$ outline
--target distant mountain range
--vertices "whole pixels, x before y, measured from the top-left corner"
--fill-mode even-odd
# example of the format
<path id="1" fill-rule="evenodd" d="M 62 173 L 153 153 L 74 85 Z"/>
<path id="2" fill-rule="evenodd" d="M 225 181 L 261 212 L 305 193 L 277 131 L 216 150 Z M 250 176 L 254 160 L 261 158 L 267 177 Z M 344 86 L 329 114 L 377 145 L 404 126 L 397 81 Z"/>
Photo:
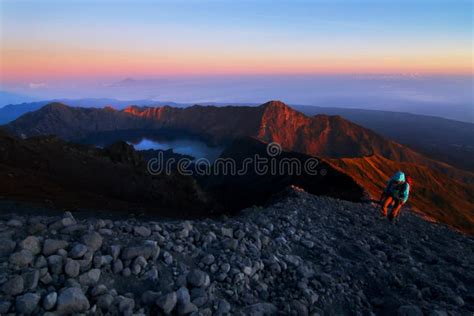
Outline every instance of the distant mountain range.
<path id="1" fill-rule="evenodd" d="M 18 104 L 9 104 L 0 108 L 0 124 L 5 124 L 15 119 L 28 112 L 35 111 L 48 104 L 57 102 L 67 104 L 70 106 L 92 108 L 100 108 L 108 106 L 118 109 L 122 109 L 130 105 L 149 106 L 153 105 L 154 106 L 168 105 L 181 107 L 186 105 L 172 102 L 164 102 L 144 99 L 142 100 L 130 100 L 126 101 L 108 98 L 86 98 L 82 99 L 56 99 L 22 103 Z"/>
<path id="2" fill-rule="evenodd" d="M 352 177 L 372 194 L 373 198 L 377 198 L 386 179 L 396 170 L 401 169 L 413 174 L 415 178 L 415 186 L 411 203 L 427 216 L 443 221 L 465 231 L 474 232 L 472 213 L 474 202 L 474 173 L 463 171 L 425 156 L 412 149 L 385 138 L 372 131 L 338 116 L 318 115 L 309 117 L 278 101 L 272 101 L 256 107 L 244 106 L 193 106 L 185 108 L 165 107 L 142 107 L 132 106 L 120 111 L 112 109 L 76 108 L 57 103 L 48 105 L 35 112 L 28 113 L 5 126 L 9 132 L 22 137 L 45 135 L 56 135 L 67 140 L 79 141 L 97 133 L 127 131 L 172 131 L 181 136 L 197 136 L 209 143 L 221 145 L 229 144 L 242 137 L 253 137 L 265 143 L 272 142 L 279 142 L 285 150 L 321 157 L 334 166 Z"/>
<path id="3" fill-rule="evenodd" d="M 405 113 L 373 110 L 293 105 L 291 107 L 309 116 L 319 114 L 338 115 L 355 123 L 370 129 L 383 136 L 410 147 L 428 156 L 465 170 L 474 171 L 474 124 L 435 117 Z M 132 105 L 141 106 L 162 106 L 167 105 L 180 108 L 192 106 L 190 104 L 144 100 L 125 101 L 105 98 L 99 99 L 88 98 L 90 99 L 64 99 L 57 101 L 72 106 L 101 108 L 107 106 L 120 110 Z M 39 101 L 29 103 L 13 104 L 0 108 L 0 124 L 5 124 L 12 121 L 26 113 L 37 110 L 54 101 Z M 224 104 L 214 103 L 208 105 L 224 106 Z M 245 105 L 253 106 L 256 104 L 235 104 L 240 106 Z"/>

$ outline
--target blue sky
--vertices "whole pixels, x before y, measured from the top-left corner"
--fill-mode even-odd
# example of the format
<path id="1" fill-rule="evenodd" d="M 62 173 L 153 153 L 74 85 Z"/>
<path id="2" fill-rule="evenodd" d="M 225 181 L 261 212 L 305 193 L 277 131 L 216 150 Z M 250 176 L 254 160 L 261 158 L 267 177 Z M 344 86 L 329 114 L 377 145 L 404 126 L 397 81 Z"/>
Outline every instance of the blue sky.
<path id="1" fill-rule="evenodd" d="M 285 101 L 310 104 L 331 101 L 328 90 L 336 96 L 343 86 L 355 96 L 380 94 L 380 98 L 372 100 L 373 106 L 388 107 L 385 97 L 397 95 L 400 99 L 435 100 L 437 105 L 441 103 L 472 106 L 473 1 L 419 1 L 336 1 L 266 1 L 188 0 L 161 1 L 141 0 L 118 1 L 106 0 L 100 1 L 70 0 L 66 1 L 0 0 L 1 33 L 0 64 L 0 90 L 41 98 L 101 96 L 127 98 L 165 98 L 180 101 L 252 102 L 279 97 Z M 371 84 L 361 84 L 358 75 L 400 76 L 405 86 L 392 91 L 383 78 Z M 111 88 L 112 83 L 131 77 L 136 80 L 133 87 Z M 316 91 L 322 76 L 329 76 L 323 85 L 327 91 Z M 410 84 L 415 75 L 417 82 L 424 79 L 426 84 Z M 306 80 L 299 76 L 313 76 L 312 84 Z M 339 82 L 331 76 L 345 76 Z M 346 94 L 340 104 L 348 104 Z M 435 81 L 432 76 L 442 76 Z"/>

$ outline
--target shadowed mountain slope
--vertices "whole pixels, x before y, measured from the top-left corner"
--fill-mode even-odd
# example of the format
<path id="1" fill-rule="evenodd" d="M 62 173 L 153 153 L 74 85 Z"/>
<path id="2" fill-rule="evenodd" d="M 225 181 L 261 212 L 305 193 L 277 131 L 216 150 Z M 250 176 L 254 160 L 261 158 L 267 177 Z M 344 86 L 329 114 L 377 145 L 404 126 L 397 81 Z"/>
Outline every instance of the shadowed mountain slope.
<path id="1" fill-rule="evenodd" d="M 411 163 L 407 163 L 395 162 L 377 155 L 360 158 L 328 159 L 328 161 L 334 166 L 347 173 L 361 185 L 375 198 L 379 197 L 384 187 L 386 180 L 398 170 L 402 170 L 414 178 L 415 182 L 411 192 L 409 202 L 419 213 L 432 219 L 447 224 L 470 234 L 474 234 L 474 185 L 461 183 L 427 167 Z"/>
<path id="2" fill-rule="evenodd" d="M 0 130 L 0 194 L 8 199 L 47 203 L 53 203 L 57 207 L 125 210 L 130 211 L 146 210 L 160 214 L 180 216 L 199 215 L 204 211 L 208 214 L 213 205 L 208 204 L 204 193 L 200 190 L 192 178 L 175 174 L 152 176 L 147 173 L 145 163 L 139 154 L 130 146 L 125 143 L 117 143 L 105 149 L 100 149 L 68 143 L 53 137 L 38 137 L 22 140 L 10 136 Z"/>

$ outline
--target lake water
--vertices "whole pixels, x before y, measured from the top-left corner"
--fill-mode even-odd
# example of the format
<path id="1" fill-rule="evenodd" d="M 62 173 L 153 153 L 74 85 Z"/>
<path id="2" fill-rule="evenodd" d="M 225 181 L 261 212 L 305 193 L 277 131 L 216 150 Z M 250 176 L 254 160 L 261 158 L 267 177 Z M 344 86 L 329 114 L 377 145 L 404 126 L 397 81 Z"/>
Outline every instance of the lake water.
<path id="1" fill-rule="evenodd" d="M 205 143 L 197 140 L 182 139 L 168 140 L 157 140 L 144 138 L 137 142 L 128 142 L 137 150 L 149 150 L 147 149 L 166 150 L 172 148 L 175 153 L 183 154 L 192 156 L 197 159 L 201 158 L 205 158 L 211 161 L 213 161 L 219 157 L 223 150 L 223 147 L 213 147 L 209 146 Z"/>

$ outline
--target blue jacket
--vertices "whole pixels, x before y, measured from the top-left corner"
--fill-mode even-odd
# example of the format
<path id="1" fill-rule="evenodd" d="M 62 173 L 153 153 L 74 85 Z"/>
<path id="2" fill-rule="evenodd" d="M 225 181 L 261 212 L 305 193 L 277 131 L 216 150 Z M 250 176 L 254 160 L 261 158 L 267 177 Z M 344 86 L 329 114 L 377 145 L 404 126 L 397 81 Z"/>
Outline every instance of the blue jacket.
<path id="1" fill-rule="evenodd" d="M 397 199 L 403 201 L 401 202 L 406 203 L 408 199 L 410 191 L 410 187 L 409 183 L 406 182 L 399 185 L 394 186 L 391 193 L 392 193 L 392 196 Z"/>
<path id="2" fill-rule="evenodd" d="M 392 189 L 393 186 L 398 183 L 402 183 L 405 182 L 405 175 L 402 171 L 398 171 L 391 177 L 387 183 L 386 189 L 383 191 L 386 193 L 391 193 Z"/>

